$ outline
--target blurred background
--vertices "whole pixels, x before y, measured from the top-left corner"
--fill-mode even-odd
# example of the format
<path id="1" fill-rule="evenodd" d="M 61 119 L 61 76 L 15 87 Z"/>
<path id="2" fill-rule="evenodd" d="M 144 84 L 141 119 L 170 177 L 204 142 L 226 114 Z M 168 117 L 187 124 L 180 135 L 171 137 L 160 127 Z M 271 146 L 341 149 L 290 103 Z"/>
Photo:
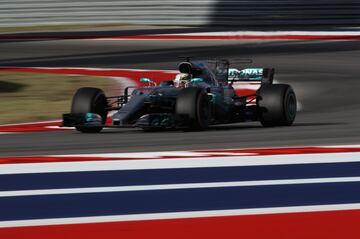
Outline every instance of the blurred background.
<path id="1" fill-rule="evenodd" d="M 211 133 L 198 133 L 198 139 L 189 133 L 184 140 L 191 143 L 182 146 L 174 142 L 169 144 L 165 135 L 159 136 L 159 141 L 149 145 L 146 137 L 153 138 L 151 134 L 146 135 L 136 150 L 160 150 L 164 141 L 170 149 L 179 149 L 183 147 L 204 148 L 203 137 L 215 134 L 214 138 L 208 138 L 206 146 L 223 147 L 271 145 L 323 143 L 353 143 L 359 140 L 359 68 L 358 60 L 360 55 L 360 2 L 353 0 L 320 0 L 316 1 L 280 0 L 273 1 L 261 0 L 248 1 L 236 0 L 201 0 L 197 1 L 153 0 L 125 1 L 116 0 L 99 1 L 49 0 L 0 0 L 0 109 L 0 124 L 22 123 L 53 120 L 51 127 L 58 125 L 62 114 L 70 110 L 72 96 L 76 89 L 83 86 L 92 86 L 104 89 L 107 95 L 120 95 L 123 88 L 136 82 L 142 75 L 156 79 L 163 73 L 162 79 L 171 78 L 180 60 L 177 56 L 193 56 L 201 58 L 225 58 L 229 59 L 252 58 L 254 67 L 276 67 L 275 81 L 291 84 L 297 94 L 299 111 L 294 128 L 264 129 L 257 124 L 215 127 Z M 92 141 L 88 137 L 71 134 L 61 131 L 61 139 L 79 137 L 98 148 L 96 139 Z M 29 142 L 30 136 L 23 135 L 23 141 L 15 140 L 16 149 Z M 108 145 L 116 136 L 104 133 L 104 145 Z M 132 151 L 131 146 L 126 143 L 116 150 Z M 54 140 L 52 131 L 43 135 Z M 250 65 L 235 65 L 240 68 Z M 229 137 L 229 128 L 234 135 Z M 277 139 L 272 138 L 274 134 L 279 135 Z M 50 150 L 48 146 L 39 150 Z M 55 149 L 59 142 L 54 142 Z M 105 149 L 111 151 L 113 147 Z"/>
<path id="2" fill-rule="evenodd" d="M 97 1 L 93 0 L 87 1 L 52 0 L 17 0 L 11 1 L 1 0 L 0 27 L 9 27 L 38 26 L 66 24 L 82 24 L 86 25 L 101 24 L 113 24 L 117 25 L 126 24 L 155 25 L 192 26 L 233 26 L 237 27 L 252 26 L 269 26 L 273 27 L 282 26 L 288 26 L 341 25 L 354 25 L 359 24 L 360 3 L 355 0 L 319 0 L 315 1 L 307 0 L 277 0 L 273 1 L 263 0 L 244 1 L 240 0 L 203 0 L 193 1 L 185 0 L 181 1 L 171 0 L 149 0 L 129 1 L 115 0 Z"/>
<path id="3" fill-rule="evenodd" d="M 323 238 L 336 238 L 358 238 L 360 211 L 360 147 L 360 0 L 86 0 L 0 0 L 0 238 L 62 238 L 66 235 L 79 238 L 142 238 L 146 237 L 157 238 L 237 238 L 241 235 L 246 238 L 262 238 L 277 234 L 279 238 Z M 179 62 L 184 60 L 178 56 L 191 56 L 204 59 L 213 58 L 229 59 L 232 68 L 275 68 L 274 82 L 290 84 L 296 93 L 298 111 L 294 124 L 289 127 L 262 127 L 258 121 L 223 125 L 212 125 L 208 130 L 185 132 L 181 130 L 146 132 L 138 128 L 107 128 L 97 135 L 77 132 L 71 127 L 60 127 L 62 114 L 70 111 L 73 94 L 79 87 L 98 87 L 105 91 L 106 96 L 121 96 L 125 87 L 139 85 L 141 76 L 157 81 L 174 79 Z M 252 59 L 252 63 L 237 64 L 236 59 Z M 252 82 L 242 89 L 257 91 Z M 169 219 L 169 215 L 180 220 L 145 220 L 152 219 Z M 210 210 L 204 219 L 204 210 Z M 126 236 L 134 233 L 141 236 Z"/>

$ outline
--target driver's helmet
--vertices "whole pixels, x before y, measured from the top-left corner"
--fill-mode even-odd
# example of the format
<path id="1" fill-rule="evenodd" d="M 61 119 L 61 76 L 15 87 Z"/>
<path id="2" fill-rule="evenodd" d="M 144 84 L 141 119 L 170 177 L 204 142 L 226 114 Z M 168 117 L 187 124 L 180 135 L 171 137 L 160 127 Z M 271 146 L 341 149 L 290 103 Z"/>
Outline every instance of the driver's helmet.
<path id="1" fill-rule="evenodd" d="M 180 73 L 176 75 L 174 82 L 175 87 L 182 88 L 183 88 L 187 87 L 191 80 L 191 75 L 186 73 Z"/>

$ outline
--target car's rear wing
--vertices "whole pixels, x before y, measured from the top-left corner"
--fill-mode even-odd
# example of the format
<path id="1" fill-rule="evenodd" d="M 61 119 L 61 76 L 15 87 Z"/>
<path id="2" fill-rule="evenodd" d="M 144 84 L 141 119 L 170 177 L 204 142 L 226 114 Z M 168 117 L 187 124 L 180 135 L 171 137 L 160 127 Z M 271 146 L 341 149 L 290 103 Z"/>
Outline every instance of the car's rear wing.
<path id="1" fill-rule="evenodd" d="M 275 70 L 274 68 L 248 68 L 242 69 L 230 68 L 229 71 L 228 76 L 228 80 L 231 85 L 235 82 L 259 82 L 262 84 L 272 84 L 273 82 Z"/>

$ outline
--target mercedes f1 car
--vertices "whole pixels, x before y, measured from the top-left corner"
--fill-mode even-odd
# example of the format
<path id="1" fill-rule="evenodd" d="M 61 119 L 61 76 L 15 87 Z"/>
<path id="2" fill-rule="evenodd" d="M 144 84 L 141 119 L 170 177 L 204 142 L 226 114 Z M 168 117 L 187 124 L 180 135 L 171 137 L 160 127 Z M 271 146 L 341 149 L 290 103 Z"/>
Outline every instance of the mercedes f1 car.
<path id="1" fill-rule="evenodd" d="M 296 116 L 296 96 L 291 86 L 286 84 L 273 84 L 274 69 L 268 68 L 251 68 L 239 69 L 231 68 L 228 60 L 196 61 L 188 60 L 179 64 L 179 72 L 174 80 L 163 81 L 158 85 L 151 79 L 141 77 L 140 81 L 146 84 L 145 86 L 127 87 L 122 95 L 107 97 L 101 89 L 87 87 L 78 89 L 72 99 L 71 113 L 63 114 L 63 126 L 74 127 L 80 132 L 89 133 L 98 133 L 105 127 L 138 127 L 146 130 L 169 129 L 203 130 L 212 125 L 251 121 L 260 121 L 263 126 L 291 126 Z M 233 86 L 239 82 L 258 83 L 259 88 L 251 94 L 243 95 L 238 95 Z M 114 112 L 111 125 L 106 124 L 108 113 Z"/>

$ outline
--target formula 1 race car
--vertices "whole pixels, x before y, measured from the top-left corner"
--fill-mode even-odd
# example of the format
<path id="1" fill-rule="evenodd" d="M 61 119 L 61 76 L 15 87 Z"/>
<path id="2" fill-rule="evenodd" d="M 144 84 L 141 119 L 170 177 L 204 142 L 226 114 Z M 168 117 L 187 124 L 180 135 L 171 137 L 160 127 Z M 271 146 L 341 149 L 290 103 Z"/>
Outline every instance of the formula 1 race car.
<path id="1" fill-rule="evenodd" d="M 195 61 L 188 60 L 179 64 L 179 72 L 174 80 L 163 81 L 158 85 L 151 79 L 142 77 L 139 81 L 147 84 L 146 86 L 130 87 L 125 88 L 123 96 L 107 97 L 101 89 L 87 87 L 78 89 L 73 98 L 71 112 L 63 115 L 63 126 L 74 127 L 80 132 L 89 133 L 98 133 L 105 127 L 138 127 L 146 130 L 169 129 L 203 130 L 212 125 L 251 121 L 260 121 L 263 126 L 290 126 L 294 121 L 297 110 L 296 96 L 291 86 L 284 84 L 273 84 L 274 69 L 268 68 L 251 68 L 239 69 L 231 68 L 228 60 Z M 233 86 L 239 82 L 258 83 L 259 88 L 251 94 L 243 95 L 237 95 Z M 112 125 L 106 125 L 108 112 L 116 111 L 112 116 Z"/>

